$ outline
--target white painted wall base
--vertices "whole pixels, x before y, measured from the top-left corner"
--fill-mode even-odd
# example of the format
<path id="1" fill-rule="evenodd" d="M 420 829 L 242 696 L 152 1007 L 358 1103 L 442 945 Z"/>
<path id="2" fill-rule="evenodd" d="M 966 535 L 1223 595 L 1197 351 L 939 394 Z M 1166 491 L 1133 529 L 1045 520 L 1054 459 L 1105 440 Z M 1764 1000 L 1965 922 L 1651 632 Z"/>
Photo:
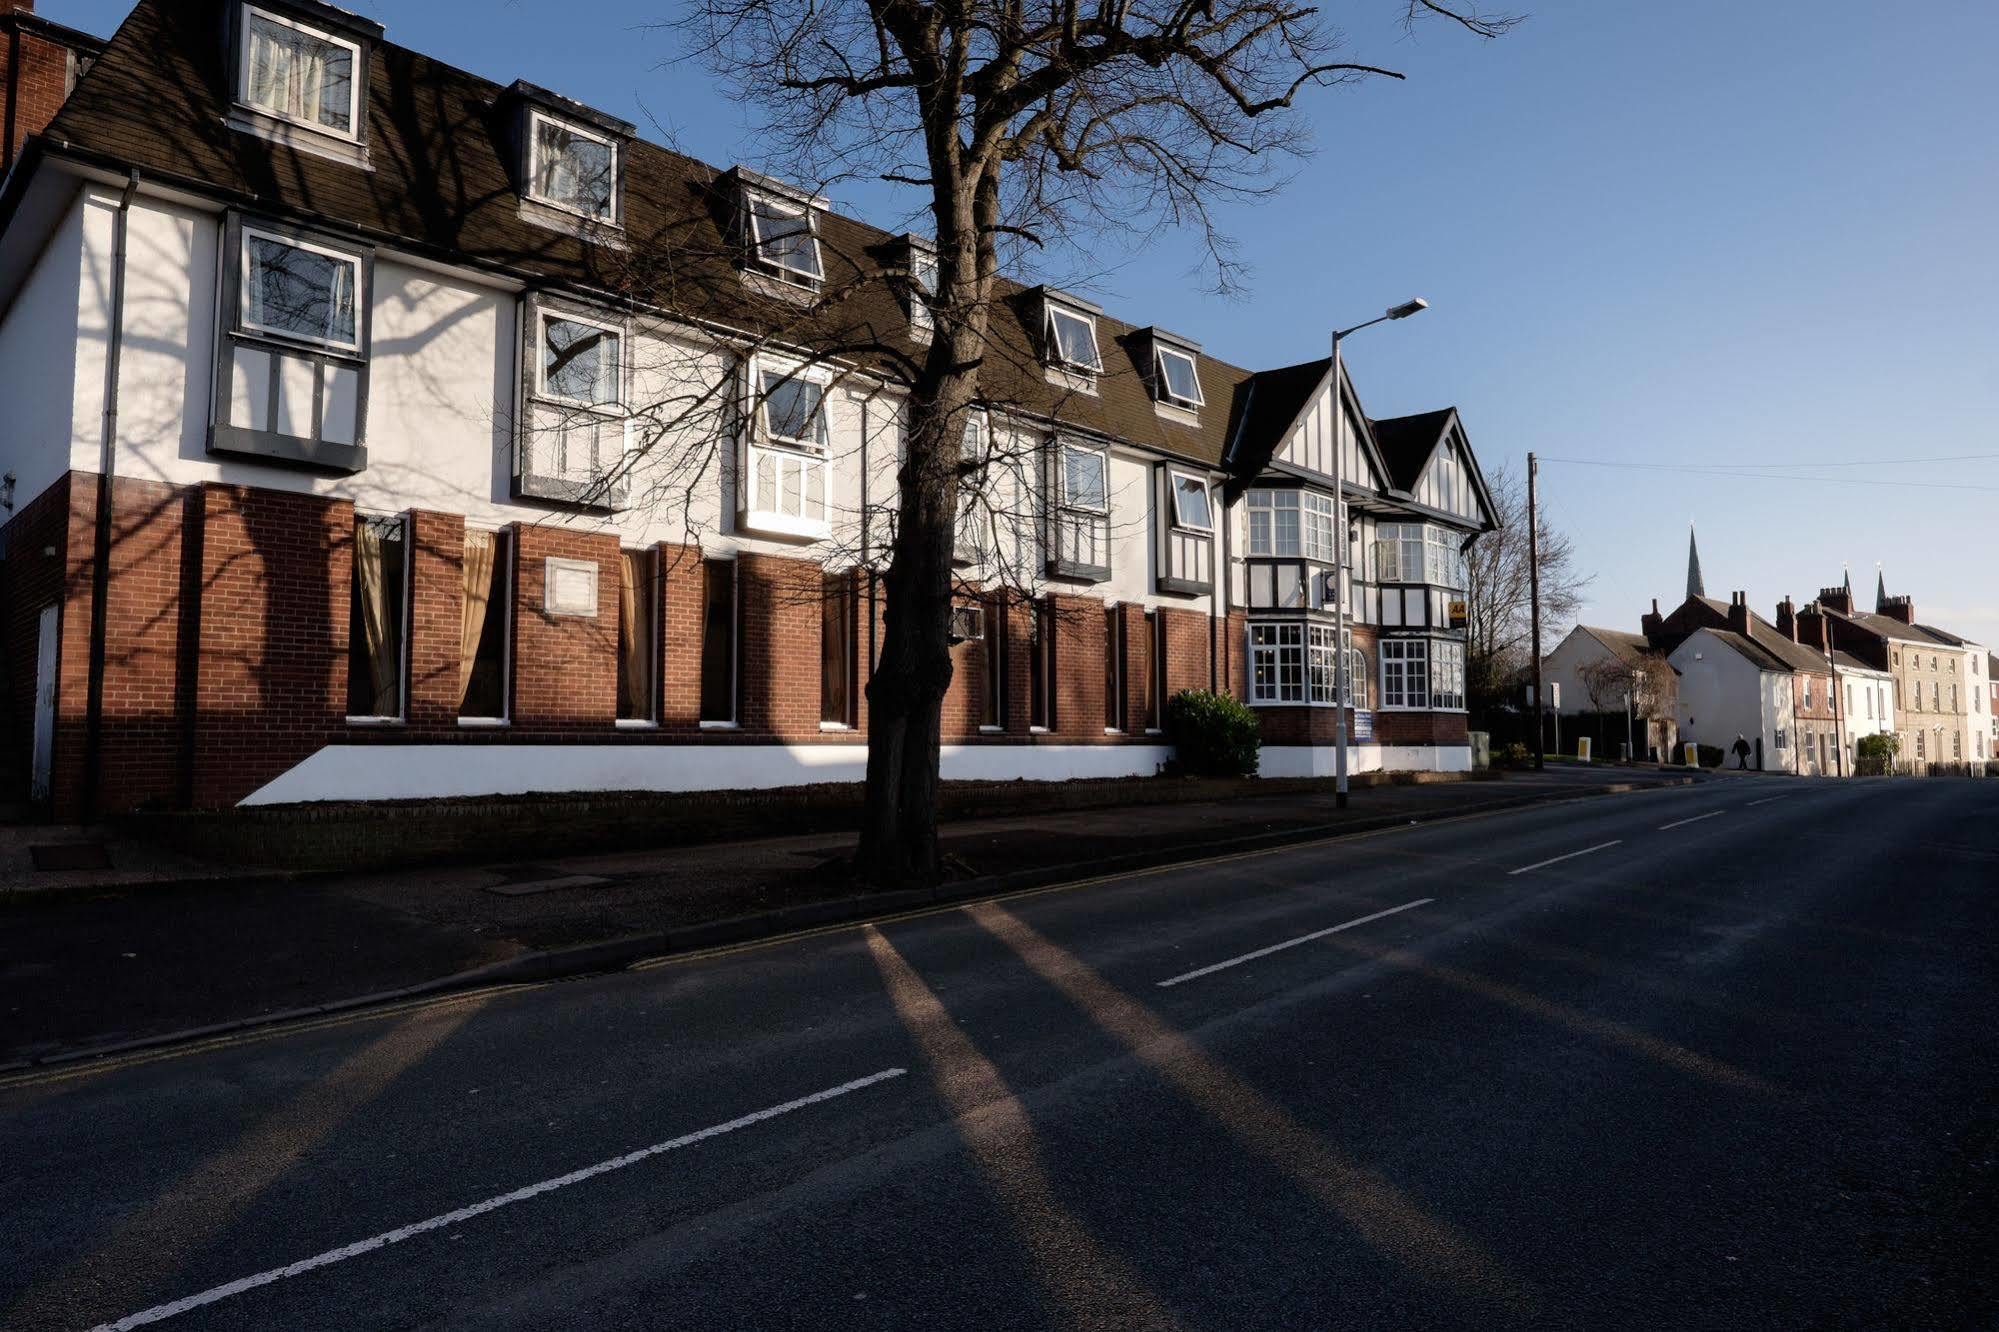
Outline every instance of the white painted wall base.
<path id="1" fill-rule="evenodd" d="M 1349 746 L 1349 772 L 1398 771 L 1470 772 L 1472 765 L 1469 745 L 1398 745 L 1358 744 Z M 1332 745 L 1314 746 L 1266 746 L 1262 749 L 1259 775 L 1272 778 L 1325 777 L 1336 776 L 1336 751 Z"/>
<path id="2" fill-rule="evenodd" d="M 242 805 L 462 797 L 539 792 L 743 790 L 860 781 L 865 777 L 866 748 L 864 744 L 624 745 L 552 744 L 544 745 L 368 744 L 327 746 L 241 801 Z M 942 774 L 947 780 L 1050 781 L 1154 775 L 1173 753 L 1170 745 L 1000 745 L 944 745 L 941 755 Z"/>

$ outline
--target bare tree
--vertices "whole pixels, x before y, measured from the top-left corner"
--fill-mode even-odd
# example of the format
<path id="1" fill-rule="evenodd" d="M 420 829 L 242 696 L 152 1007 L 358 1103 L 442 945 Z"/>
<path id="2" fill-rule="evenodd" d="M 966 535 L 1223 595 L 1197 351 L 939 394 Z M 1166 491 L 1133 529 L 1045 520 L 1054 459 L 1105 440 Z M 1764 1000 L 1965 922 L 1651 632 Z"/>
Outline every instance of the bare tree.
<path id="1" fill-rule="evenodd" d="M 1217 282 L 1226 287 L 1236 269 L 1211 211 L 1218 200 L 1275 189 L 1273 166 L 1307 147 L 1294 103 L 1301 92 L 1393 71 L 1334 58 L 1340 42 L 1314 9 L 1279 0 L 1110 0 L 1098 4 L 883 0 L 702 0 L 682 23 L 712 67 L 767 115 L 775 157 L 805 180 L 872 175 L 919 190 L 937 258 L 934 284 L 926 296 L 935 333 L 902 378 L 908 395 L 885 579 L 884 643 L 870 684 L 869 758 L 859 871 L 882 883 L 926 882 L 935 876 L 941 702 L 950 681 L 949 626 L 960 485 L 983 469 L 961 450 L 966 420 L 981 408 L 1001 268 L 1027 248 L 1098 243 L 1105 232 L 1191 226 L 1205 241 Z M 1408 23 L 1430 14 L 1489 38 L 1514 21 L 1480 13 L 1475 0 L 1382 0 L 1402 6 Z"/>
<path id="2" fill-rule="evenodd" d="M 1487 712 L 1504 700 L 1514 679 L 1531 663 L 1531 553 L 1524 482 L 1513 468 L 1503 464 L 1487 473 L 1498 527 L 1472 544 L 1468 557 L 1467 688 L 1474 715 Z M 1576 616 L 1589 578 L 1579 572 L 1571 538 L 1551 527 L 1544 512 L 1538 524 L 1539 582 L 1544 643 L 1558 641 L 1560 628 Z"/>

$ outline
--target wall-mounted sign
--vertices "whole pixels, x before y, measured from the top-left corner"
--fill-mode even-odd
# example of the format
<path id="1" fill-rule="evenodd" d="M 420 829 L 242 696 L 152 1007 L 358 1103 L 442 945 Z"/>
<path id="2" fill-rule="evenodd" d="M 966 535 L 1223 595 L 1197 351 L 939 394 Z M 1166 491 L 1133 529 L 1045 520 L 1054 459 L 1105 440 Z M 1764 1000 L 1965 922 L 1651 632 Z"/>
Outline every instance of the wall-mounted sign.
<path id="1" fill-rule="evenodd" d="M 1370 710 L 1355 710 L 1353 716 L 1352 739 L 1356 742 L 1372 742 L 1374 738 L 1374 713 Z"/>
<path id="2" fill-rule="evenodd" d="M 544 566 L 544 611 L 551 615 L 595 617 L 597 613 L 598 566 L 594 561 L 548 557 Z"/>
<path id="3" fill-rule="evenodd" d="M 1468 610 L 1466 601 L 1458 598 L 1449 602 L 1449 615 L 1450 627 L 1455 630 L 1463 630 L 1468 624 Z"/>

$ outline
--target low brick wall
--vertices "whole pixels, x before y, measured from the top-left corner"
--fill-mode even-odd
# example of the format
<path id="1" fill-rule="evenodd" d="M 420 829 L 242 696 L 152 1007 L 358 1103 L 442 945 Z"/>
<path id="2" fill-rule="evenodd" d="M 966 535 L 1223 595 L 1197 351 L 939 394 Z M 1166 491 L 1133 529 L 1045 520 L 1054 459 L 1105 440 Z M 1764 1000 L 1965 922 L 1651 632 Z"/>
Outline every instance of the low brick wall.
<path id="1" fill-rule="evenodd" d="M 216 811 L 132 814 L 117 821 L 121 831 L 210 862 L 291 871 L 384 869 L 456 861 L 500 861 L 650 848 L 793 833 L 835 831 L 855 827 L 862 803 L 862 785 L 846 783 L 754 791 L 665 794 L 641 792 L 494 797 L 466 800 L 301 804 Z M 1008 816 L 1052 811 L 1194 802 L 1332 790 L 1332 779 L 1206 779 L 1151 777 L 1056 783 L 945 783 L 941 801 L 944 818 Z M 1469 773 L 1404 772 L 1355 774 L 1349 781 L 1356 788 L 1468 780 Z"/>

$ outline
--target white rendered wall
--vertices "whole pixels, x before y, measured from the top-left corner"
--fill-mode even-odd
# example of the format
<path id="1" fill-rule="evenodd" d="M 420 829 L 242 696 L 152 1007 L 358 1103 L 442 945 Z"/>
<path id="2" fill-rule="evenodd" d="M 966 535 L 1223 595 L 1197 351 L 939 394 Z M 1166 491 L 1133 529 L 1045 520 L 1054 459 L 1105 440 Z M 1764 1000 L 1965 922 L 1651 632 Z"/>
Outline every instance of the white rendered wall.
<path id="1" fill-rule="evenodd" d="M 386 799 L 455 798 L 539 792 L 749 790 L 865 780 L 866 745 L 485 745 L 474 751 L 458 745 L 369 745 L 329 745 L 241 801 L 243 805 Z M 1155 775 L 1173 752 L 1167 745 L 947 745 L 942 746 L 942 776 L 947 780 L 1054 781 Z"/>
<path id="2" fill-rule="evenodd" d="M 1349 746 L 1349 773 L 1414 771 L 1469 772 L 1472 767 L 1470 745 L 1402 745 L 1354 744 Z M 1259 775 L 1267 778 L 1336 777 L 1336 749 L 1331 745 L 1314 746 L 1264 746 L 1260 752 Z"/>
<path id="3" fill-rule="evenodd" d="M 1762 736 L 1765 768 L 1778 769 L 1790 766 L 1790 749 L 1775 750 L 1775 729 L 1785 727 L 1789 746 L 1793 729 L 1788 693 L 1790 676 L 1767 674 L 1703 629 L 1691 636 L 1670 655 L 1670 664 L 1679 671 L 1678 717 L 1681 741 L 1718 746 L 1731 766 L 1735 760 L 1731 747 L 1739 734 L 1753 745 Z M 1785 698 L 1778 700 L 1780 686 Z"/>
<path id="4" fill-rule="evenodd" d="M 78 294 L 81 276 L 84 207 L 80 201 L 69 208 L 35 261 L 32 271 L 0 321 L 0 427 L 0 471 L 14 472 L 16 512 L 69 469 L 71 448 L 80 436 L 96 446 L 102 418 L 78 419 Z"/>

